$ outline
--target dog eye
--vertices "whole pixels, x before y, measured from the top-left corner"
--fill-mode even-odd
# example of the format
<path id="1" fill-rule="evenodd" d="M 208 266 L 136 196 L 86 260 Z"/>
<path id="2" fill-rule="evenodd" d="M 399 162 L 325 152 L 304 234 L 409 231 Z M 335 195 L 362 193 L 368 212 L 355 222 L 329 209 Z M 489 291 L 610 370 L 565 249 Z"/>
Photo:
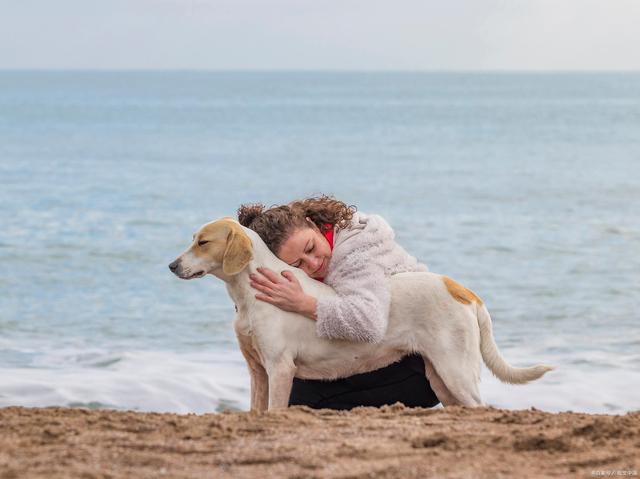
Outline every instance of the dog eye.
<path id="1" fill-rule="evenodd" d="M 199 244 L 197 245 L 202 246 L 210 242 L 211 241 L 206 240 L 202 240 L 197 243 Z"/>

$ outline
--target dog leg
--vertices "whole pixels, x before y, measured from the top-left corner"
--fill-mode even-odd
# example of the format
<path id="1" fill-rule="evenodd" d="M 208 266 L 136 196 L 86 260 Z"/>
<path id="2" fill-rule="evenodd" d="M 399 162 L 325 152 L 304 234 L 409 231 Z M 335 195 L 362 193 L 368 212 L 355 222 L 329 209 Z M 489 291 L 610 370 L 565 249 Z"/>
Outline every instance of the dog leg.
<path id="1" fill-rule="evenodd" d="M 281 361 L 273 367 L 268 369 L 268 410 L 279 408 L 287 408 L 289 403 L 293 380 L 296 370 L 296 368 L 292 361 Z"/>
<path id="2" fill-rule="evenodd" d="M 461 404 L 449 390 L 436 371 L 431 362 L 426 355 L 422 355 L 425 365 L 425 372 L 430 385 L 443 406 L 452 406 Z"/>
<path id="3" fill-rule="evenodd" d="M 478 389 L 478 385 L 476 380 L 472 371 L 450 367 L 446 365 L 438 365 L 438 375 L 448 392 L 453 398 L 455 402 L 451 406 L 456 404 L 471 407 L 483 406 Z M 438 392 L 435 388 L 434 390 L 438 396 Z M 443 405 L 448 405 L 442 400 Z"/>
<path id="4" fill-rule="evenodd" d="M 265 370 L 261 366 L 256 370 L 250 369 L 251 383 L 251 411 L 260 411 L 258 412 L 266 411 L 268 407 L 268 401 L 269 393 L 268 378 Z"/>
<path id="5" fill-rule="evenodd" d="M 259 355 L 252 346 L 250 337 L 242 334 L 237 333 L 237 336 L 241 351 L 247 363 L 251 380 L 251 411 L 266 411 L 268 406 L 268 379 L 267 374 L 259 359 Z"/>

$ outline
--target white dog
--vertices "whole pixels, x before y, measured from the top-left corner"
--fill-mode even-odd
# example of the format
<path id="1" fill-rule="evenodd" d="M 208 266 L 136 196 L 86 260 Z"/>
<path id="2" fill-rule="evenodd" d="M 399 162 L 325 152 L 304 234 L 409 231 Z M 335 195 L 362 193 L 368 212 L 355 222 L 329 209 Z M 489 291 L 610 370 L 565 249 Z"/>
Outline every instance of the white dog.
<path id="1" fill-rule="evenodd" d="M 247 277 L 259 267 L 267 267 L 277 271 L 289 270 L 297 277 L 306 293 L 316 297 L 336 294 L 330 287 L 307 276 L 304 272 L 281 261 L 270 251 L 256 233 L 230 218 L 225 218 L 205 225 L 194 235 L 192 245 L 168 267 L 181 279 L 193 279 L 212 274 L 224 281 L 238 311 L 234 325 L 242 352 L 248 364 L 251 377 L 251 410 L 260 410 L 287 407 L 294 377 L 306 379 L 334 379 L 374 370 L 388 365 L 411 353 L 422 354 L 429 383 L 443 405 L 482 406 L 478 387 L 482 359 L 496 377 L 505 382 L 520 384 L 539 378 L 553 368 L 543 365 L 526 368 L 511 367 L 501 356 L 493 338 L 490 316 L 483 302 L 471 291 L 445 276 L 425 272 L 395 274 L 388 279 L 392 295 L 388 329 L 382 342 L 376 344 L 323 339 L 317 336 L 314 321 L 294 313 L 286 312 L 268 303 L 257 300 Z"/>

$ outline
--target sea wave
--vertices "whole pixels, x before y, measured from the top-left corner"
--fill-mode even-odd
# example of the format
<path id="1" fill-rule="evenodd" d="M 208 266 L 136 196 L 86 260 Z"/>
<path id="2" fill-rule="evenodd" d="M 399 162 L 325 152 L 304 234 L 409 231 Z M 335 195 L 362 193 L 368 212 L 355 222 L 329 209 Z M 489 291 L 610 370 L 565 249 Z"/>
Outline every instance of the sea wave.
<path id="1" fill-rule="evenodd" d="M 163 351 L 146 351 L 106 352 L 99 354 L 95 350 L 82 353 L 76 351 L 53 355 L 51 367 L 44 367 L 42 356 L 38 361 L 39 367 L 0 369 L 0 406 L 20 405 L 30 407 L 63 406 L 182 413 L 202 413 L 226 410 L 249 410 L 250 380 L 244 360 L 238 350 L 210 353 L 194 353 L 182 354 Z M 549 412 L 574 411 L 593 413 L 622 413 L 639 409 L 640 392 L 628 385 L 640 383 L 640 372 L 628 369 L 603 368 L 596 358 L 583 364 L 571 364 L 560 354 L 556 357 L 542 357 L 539 349 L 520 357 L 514 365 L 523 366 L 544 362 L 554 365 L 556 369 L 539 380 L 526 385 L 509 385 L 500 382 L 484 367 L 480 389 L 484 402 L 490 406 L 508 409 L 527 409 L 532 407 Z M 514 349 L 504 351 L 508 358 L 517 357 Z M 66 367 L 59 369 L 61 359 L 65 357 Z"/>
<path id="2" fill-rule="evenodd" d="M 54 369 L 41 367 L 0 369 L 0 406 L 19 405 L 29 407 L 63 406 L 76 407 L 102 407 L 126 410 L 185 413 L 201 413 L 225 410 L 244 410 L 249 408 L 249 379 L 244 360 L 239 351 L 205 354 L 179 354 L 156 351 L 129 352 L 116 356 L 107 352 L 101 360 L 93 351 L 73 366 L 69 364 L 63 369 Z"/>

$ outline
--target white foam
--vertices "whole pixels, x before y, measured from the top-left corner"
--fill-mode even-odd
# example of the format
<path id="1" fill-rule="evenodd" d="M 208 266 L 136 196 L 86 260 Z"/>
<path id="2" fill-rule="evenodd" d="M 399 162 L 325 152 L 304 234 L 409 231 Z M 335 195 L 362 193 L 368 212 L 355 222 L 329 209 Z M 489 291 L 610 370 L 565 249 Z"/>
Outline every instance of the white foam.
<path id="1" fill-rule="evenodd" d="M 95 367 L 69 366 L 55 369 L 33 368 L 5 368 L 0 371 L 0 406 L 17 405 L 31 407 L 62 406 L 94 406 L 157 412 L 198 413 L 212 412 L 228 408 L 246 410 L 249 405 L 249 379 L 244 360 L 239 351 L 213 354 L 179 354 L 163 352 L 130 352 L 122 354 L 120 360 L 106 367 Z"/>
<path id="2" fill-rule="evenodd" d="M 610 341 L 593 339 L 589 348 L 579 347 L 576 335 L 565 334 L 563 335 L 548 335 L 543 340 L 523 342 L 517 345 L 500 348 L 506 359 L 515 366 L 524 367 L 542 363 L 551 365 L 557 368 L 541 378 L 526 385 L 510 385 L 499 382 L 483 365 L 482 380 L 480 387 L 483 400 L 489 405 L 510 409 L 524 409 L 532 407 L 551 412 L 571 411 L 593 413 L 622 413 L 640 409 L 640 372 L 628 352 L 623 351 L 613 354 L 605 349 Z"/>
<path id="3" fill-rule="evenodd" d="M 484 402 L 491 406 L 509 409 L 527 409 L 531 407 L 550 412 L 571 411 L 593 413 L 622 413 L 640 409 L 640 373 L 632 371 L 584 371 L 561 367 L 546 374 L 543 378 L 525 385 L 510 385 L 502 383 L 484 368 L 480 388 Z"/>
<path id="4" fill-rule="evenodd" d="M 40 354 L 30 367 L 0 368 L 0 406 L 17 405 L 31 407 L 62 406 L 84 406 L 146 411 L 183 413 L 204 413 L 226 409 L 249 410 L 250 381 L 244 359 L 238 350 L 201 353 L 177 353 L 162 351 L 147 351 L 125 352 L 75 349 L 67 347 Z M 526 409 L 531 407 L 552 412 L 571 410 L 592 413 L 621 413 L 640 409 L 640 372 L 628 367 L 596 367 L 592 364 L 573 365 L 569 363 L 566 353 L 560 353 L 555 357 L 547 357 L 538 347 L 520 347 L 517 355 L 515 348 L 504 348 L 506 358 L 526 358 L 515 365 L 521 366 L 545 361 L 556 366 L 556 370 L 529 384 L 516 386 L 500 383 L 484 366 L 480 387 L 481 395 L 486 404 L 507 409 Z"/>

